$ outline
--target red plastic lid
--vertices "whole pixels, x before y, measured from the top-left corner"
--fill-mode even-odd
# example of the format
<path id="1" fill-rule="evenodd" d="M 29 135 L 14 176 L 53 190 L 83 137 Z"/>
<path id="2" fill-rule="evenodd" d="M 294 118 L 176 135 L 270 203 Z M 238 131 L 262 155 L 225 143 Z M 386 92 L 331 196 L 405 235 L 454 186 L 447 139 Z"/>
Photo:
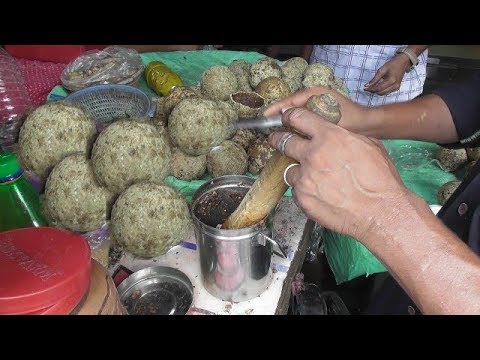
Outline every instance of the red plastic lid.
<path id="1" fill-rule="evenodd" d="M 86 292 L 80 292 L 61 300 L 52 306 L 45 309 L 43 309 L 29 313 L 24 315 L 66 315 L 70 314 L 81 301 Z"/>
<path id="2" fill-rule="evenodd" d="M 27 314 L 51 307 L 68 298 L 77 296 L 79 302 L 88 288 L 90 280 L 91 256 L 91 250 L 86 240 L 81 236 L 67 231 L 54 228 L 41 227 L 20 229 L 0 233 L 0 314 Z"/>

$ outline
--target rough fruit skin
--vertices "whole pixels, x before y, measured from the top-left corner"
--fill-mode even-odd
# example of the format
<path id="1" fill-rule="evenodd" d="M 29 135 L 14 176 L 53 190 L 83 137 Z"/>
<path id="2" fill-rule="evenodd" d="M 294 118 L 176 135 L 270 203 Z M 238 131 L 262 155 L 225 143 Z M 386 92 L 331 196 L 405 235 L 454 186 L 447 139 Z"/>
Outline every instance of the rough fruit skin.
<path id="1" fill-rule="evenodd" d="M 249 147 L 253 144 L 257 137 L 256 132 L 250 129 L 238 129 L 235 134 L 231 140 L 235 142 L 241 146 L 247 151 Z"/>
<path id="2" fill-rule="evenodd" d="M 201 93 L 209 99 L 214 100 L 226 101 L 232 93 L 236 92 L 238 88 L 237 78 L 233 72 L 229 70 L 227 66 L 213 66 L 205 71 L 202 76 L 201 83 Z"/>
<path id="3" fill-rule="evenodd" d="M 94 121 L 86 116 L 83 110 L 76 106 L 62 102 L 53 102 L 38 107 L 29 115 L 20 129 L 18 147 L 18 158 L 24 168 L 32 171 L 44 181 L 45 181 L 53 167 L 66 157 L 77 152 L 82 152 L 89 156 L 91 148 L 96 136 L 96 127 Z"/>
<path id="4" fill-rule="evenodd" d="M 170 172 L 169 165 L 171 157 L 171 151 L 168 137 L 165 130 L 157 127 L 149 122 L 137 120 L 120 120 L 113 123 L 103 130 L 96 140 L 92 152 L 92 163 L 95 174 L 100 183 L 107 187 L 111 192 L 119 194 L 135 183 L 148 180 L 148 181 L 161 182 Z"/>
<path id="5" fill-rule="evenodd" d="M 175 87 L 171 92 L 165 99 L 164 106 L 164 110 L 167 116 L 171 113 L 175 106 L 179 104 L 181 100 L 191 97 L 199 97 L 199 95 L 196 91 L 191 88 L 187 87 Z"/>
<path id="6" fill-rule="evenodd" d="M 243 91 L 248 92 L 252 91 L 252 89 L 249 82 L 249 78 L 250 74 L 251 64 L 243 60 L 235 60 L 227 67 L 236 75 L 237 81 L 238 91 Z"/>
<path id="7" fill-rule="evenodd" d="M 137 256 L 148 257 L 155 257 L 165 254 L 169 249 L 182 241 L 191 232 L 192 226 L 189 210 L 186 200 L 176 191 L 168 186 L 147 182 L 134 184 L 120 195 L 113 207 L 110 226 L 112 237 L 126 250 Z"/>
<path id="8" fill-rule="evenodd" d="M 268 161 L 273 155 L 276 150 L 270 146 L 267 138 L 259 138 L 252 144 L 248 150 L 248 161 L 249 165 L 248 170 L 251 174 L 255 175 L 259 174 L 264 167 Z"/>
<path id="9" fill-rule="evenodd" d="M 192 156 L 205 155 L 214 147 L 233 136 L 234 130 L 231 125 L 233 121 L 236 121 L 236 112 L 230 107 L 228 103 L 219 102 L 203 99 L 189 98 L 181 101 L 173 110 L 169 118 L 168 129 L 173 145 L 177 147 L 185 153 Z M 227 110 L 228 106 L 232 110 Z"/>
<path id="10" fill-rule="evenodd" d="M 282 74 L 281 68 L 273 58 L 266 57 L 259 60 L 252 65 L 250 71 L 250 85 L 255 89 L 261 81 L 269 77 L 276 77 L 281 78 Z"/>
<path id="11" fill-rule="evenodd" d="M 235 128 L 231 125 L 237 121 L 239 119 L 238 114 L 233 105 L 228 101 L 218 101 L 216 102 L 218 107 L 224 114 L 227 118 L 226 135 L 225 135 L 227 139 L 231 139 L 235 133 Z"/>
<path id="12" fill-rule="evenodd" d="M 294 57 L 289 59 L 283 64 L 282 69 L 282 78 L 289 86 L 291 91 L 295 92 L 299 90 L 303 87 L 302 82 L 303 78 L 303 74 L 309 63 L 304 58 L 298 57 Z"/>
<path id="13" fill-rule="evenodd" d="M 164 97 L 160 97 L 156 100 L 156 104 L 155 115 L 152 120 L 155 125 L 161 128 L 163 128 L 167 126 L 168 120 L 168 115 L 166 111 L 165 104 L 166 98 Z"/>
<path id="14" fill-rule="evenodd" d="M 171 163 L 171 171 L 172 175 L 178 179 L 185 180 L 192 180 L 201 178 L 205 174 L 206 170 L 206 155 L 194 156 L 190 156 L 177 149 L 173 153 Z"/>
<path id="15" fill-rule="evenodd" d="M 261 96 L 265 99 L 266 103 L 271 103 L 286 97 L 290 95 L 291 91 L 289 85 L 283 80 L 279 78 L 275 77 L 268 77 L 260 82 L 256 88 L 255 91 Z"/>
<path id="16" fill-rule="evenodd" d="M 443 206 L 458 187 L 461 183 L 462 182 L 458 180 L 454 180 L 444 184 L 439 190 L 437 196 L 437 198 L 439 205 Z"/>
<path id="17" fill-rule="evenodd" d="M 305 88 L 316 86 L 328 86 L 332 81 L 334 77 L 334 74 L 332 69 L 326 65 L 318 63 L 308 65 L 304 73 L 304 77 L 302 83 Z"/>
<path id="18" fill-rule="evenodd" d="M 248 158 L 244 149 L 238 144 L 232 141 L 228 140 L 221 145 L 212 149 L 207 156 L 207 169 L 210 175 L 214 178 L 226 175 L 242 175 L 246 173 L 248 166 Z"/>
<path id="19" fill-rule="evenodd" d="M 332 81 L 330 82 L 329 86 L 331 89 L 336 91 L 348 98 L 349 98 L 349 92 L 343 80 L 339 78 L 334 77 Z"/>
<path id="20" fill-rule="evenodd" d="M 466 148 L 467 156 L 469 161 L 477 161 L 480 157 L 480 147 L 475 147 L 477 148 Z"/>
<path id="21" fill-rule="evenodd" d="M 292 57 L 285 62 L 281 69 L 282 71 L 282 75 L 283 77 L 292 78 L 298 78 L 302 79 L 304 73 L 308 65 L 308 63 L 304 58 L 300 57 Z"/>
<path id="22" fill-rule="evenodd" d="M 467 153 L 465 149 L 451 149 L 441 147 L 436 156 L 439 161 L 442 167 L 447 171 L 455 171 L 463 165 L 468 161 L 467 157 Z"/>
<path id="23" fill-rule="evenodd" d="M 303 87 L 302 81 L 302 77 L 294 77 L 284 76 L 282 79 L 288 84 L 291 91 L 293 93 L 299 90 Z"/>
<path id="24" fill-rule="evenodd" d="M 47 180 L 45 188 L 44 206 L 46 210 L 45 212 L 50 224 L 74 231 L 83 232 L 91 231 L 99 228 L 106 222 L 109 205 L 113 195 L 104 187 L 97 182 L 91 167 L 91 161 L 86 158 L 84 154 L 78 153 L 67 157 L 55 166 Z"/>

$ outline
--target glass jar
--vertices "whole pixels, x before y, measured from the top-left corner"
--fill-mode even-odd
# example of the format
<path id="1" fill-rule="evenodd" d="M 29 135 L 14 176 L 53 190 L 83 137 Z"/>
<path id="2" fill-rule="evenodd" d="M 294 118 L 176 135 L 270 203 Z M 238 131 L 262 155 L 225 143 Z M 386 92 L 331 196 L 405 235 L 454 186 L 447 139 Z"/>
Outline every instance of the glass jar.
<path id="1" fill-rule="evenodd" d="M 145 70 L 145 76 L 148 86 L 154 90 L 158 95 L 164 96 L 168 96 L 174 87 L 183 86 L 183 82 L 179 75 L 174 72 L 163 63 L 158 61 L 153 61 L 148 64 Z"/>

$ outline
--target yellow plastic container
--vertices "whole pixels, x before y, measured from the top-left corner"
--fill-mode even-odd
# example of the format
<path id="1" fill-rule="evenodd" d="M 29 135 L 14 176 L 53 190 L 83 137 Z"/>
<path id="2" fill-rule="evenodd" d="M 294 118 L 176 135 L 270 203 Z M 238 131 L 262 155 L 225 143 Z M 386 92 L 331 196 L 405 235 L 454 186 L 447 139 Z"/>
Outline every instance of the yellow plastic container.
<path id="1" fill-rule="evenodd" d="M 146 67 L 145 72 L 145 76 L 148 86 L 154 90 L 158 95 L 164 96 L 168 96 L 174 87 L 179 86 L 183 86 L 183 82 L 179 75 L 174 72 L 164 64 L 158 61 L 154 61 L 149 63 Z"/>

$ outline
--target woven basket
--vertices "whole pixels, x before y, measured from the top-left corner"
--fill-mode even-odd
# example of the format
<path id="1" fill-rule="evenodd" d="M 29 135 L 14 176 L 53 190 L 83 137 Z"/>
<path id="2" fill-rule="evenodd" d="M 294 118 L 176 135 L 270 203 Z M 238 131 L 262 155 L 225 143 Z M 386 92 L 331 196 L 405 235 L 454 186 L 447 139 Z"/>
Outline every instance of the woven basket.
<path id="1" fill-rule="evenodd" d="M 96 123 L 99 131 L 112 122 L 119 119 L 123 119 L 131 117 L 153 117 L 155 113 L 155 105 L 145 93 L 137 88 L 127 85 L 98 85 L 83 89 L 73 93 L 66 98 L 64 101 L 80 105 L 84 110 Z"/>

